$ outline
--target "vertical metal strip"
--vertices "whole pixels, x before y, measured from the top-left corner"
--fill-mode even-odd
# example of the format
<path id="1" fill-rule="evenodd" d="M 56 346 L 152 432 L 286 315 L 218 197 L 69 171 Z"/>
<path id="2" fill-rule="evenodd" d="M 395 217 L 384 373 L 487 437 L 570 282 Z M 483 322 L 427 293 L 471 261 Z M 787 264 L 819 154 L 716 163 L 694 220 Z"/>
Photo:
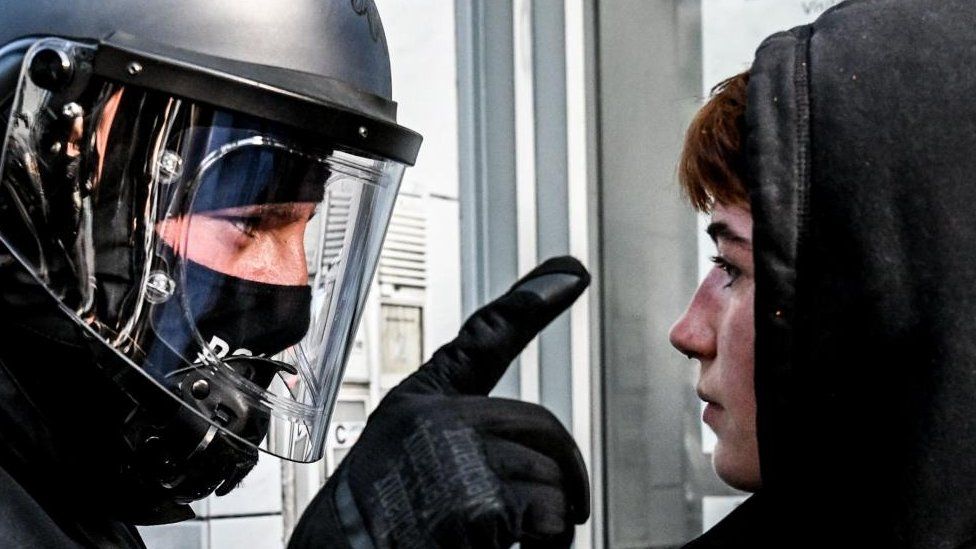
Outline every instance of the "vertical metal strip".
<path id="1" fill-rule="evenodd" d="M 514 0 L 513 11 L 513 46 L 515 109 L 515 156 L 516 166 L 518 269 L 520 275 L 531 270 L 537 264 L 537 246 L 536 161 L 535 148 L 536 140 L 534 86 L 533 17 L 531 0 Z M 539 342 L 535 338 L 520 355 L 520 398 L 525 401 L 538 403 L 540 399 Z"/>
<path id="2" fill-rule="evenodd" d="M 537 254 L 540 259 L 569 253 L 569 225 L 567 173 L 565 9 L 563 0 L 536 0 L 532 3 L 533 17 L 533 53 L 535 69 L 535 124 L 536 134 L 535 151 L 537 165 L 545 168 L 539 170 L 536 177 L 537 227 Z M 573 423 L 572 412 L 571 337 L 570 314 L 564 314 L 553 321 L 539 337 L 540 401 L 548 408 L 570 429 Z"/>
<path id="3" fill-rule="evenodd" d="M 486 255 L 483 228 L 485 224 L 483 208 L 485 202 L 482 187 L 485 159 L 483 78 L 484 58 L 482 1 L 476 0 L 457 0 L 455 5 L 457 42 L 459 159 L 459 199 L 461 215 L 461 262 L 462 314 L 468 315 L 475 311 L 487 296 L 487 283 L 485 275 Z"/>
<path id="4" fill-rule="evenodd" d="M 512 0 L 456 0 L 459 119 L 459 161 L 461 221 L 462 311 L 468 315 L 492 298 L 506 291 L 518 277 L 518 202 L 516 186 L 515 117 L 513 10 Z M 511 397 L 520 395 L 520 365 L 516 360 L 497 385 L 493 394 Z"/>
<path id="5" fill-rule="evenodd" d="M 590 232 L 596 218 L 590 211 L 596 201 L 596 178 L 590 175 L 594 163 L 590 159 L 595 141 L 592 134 L 595 97 L 593 61 L 593 0 L 566 0 L 564 10 L 566 71 L 566 133 L 569 252 L 596 274 L 598 254 L 591 252 Z M 577 530 L 576 546 L 583 549 L 599 545 L 603 529 L 602 499 L 603 485 L 601 470 L 602 443 L 600 438 L 593 436 L 593 417 L 600 418 L 598 393 L 600 374 L 597 360 L 591 360 L 593 350 L 599 347 L 591 345 L 591 341 L 599 341 L 599 327 L 592 324 L 600 315 L 591 315 L 591 307 L 599 291 L 599 279 L 595 278 L 589 292 L 570 311 L 572 433 L 589 468 L 592 486 L 593 512 L 590 521 Z"/>

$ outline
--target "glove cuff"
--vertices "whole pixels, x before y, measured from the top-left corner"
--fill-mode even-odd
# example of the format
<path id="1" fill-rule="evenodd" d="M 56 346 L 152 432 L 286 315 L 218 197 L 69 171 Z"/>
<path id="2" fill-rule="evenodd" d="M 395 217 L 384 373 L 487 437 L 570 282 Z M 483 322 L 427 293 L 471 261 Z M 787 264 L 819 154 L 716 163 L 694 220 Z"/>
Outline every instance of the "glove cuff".
<path id="1" fill-rule="evenodd" d="M 289 549 L 315 548 L 326 547 L 340 549 L 377 549 L 368 533 L 361 515 L 354 501 L 347 479 L 346 467 L 340 467 L 310 503 L 294 531 L 288 545 Z"/>

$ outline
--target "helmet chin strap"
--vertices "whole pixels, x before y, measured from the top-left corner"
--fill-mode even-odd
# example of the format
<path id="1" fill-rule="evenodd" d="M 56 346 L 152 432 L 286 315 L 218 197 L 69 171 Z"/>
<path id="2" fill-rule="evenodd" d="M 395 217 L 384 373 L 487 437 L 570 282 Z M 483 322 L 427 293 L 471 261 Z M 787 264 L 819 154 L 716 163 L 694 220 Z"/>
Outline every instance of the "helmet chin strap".
<path id="1" fill-rule="evenodd" d="M 255 449 L 268 433 L 269 419 L 267 411 L 252 405 L 226 380 L 218 379 L 210 370 L 197 366 L 189 366 L 168 374 L 173 390 L 184 403 L 173 401 L 166 407 L 170 412 L 159 414 L 159 401 L 150 407 L 139 406 L 125 419 L 124 436 L 132 451 L 133 459 L 127 472 L 140 478 L 140 483 L 162 498 L 183 506 L 215 492 L 219 496 L 226 494 L 238 485 L 257 463 L 259 452 Z M 296 373 L 292 366 L 263 357 L 233 356 L 221 362 L 237 375 L 261 387 L 267 387 L 279 371 Z"/>
<path id="2" fill-rule="evenodd" d="M 249 404 L 227 379 L 218 379 L 209 367 L 188 366 L 170 374 L 169 394 L 110 350 L 100 345 L 86 345 L 84 333 L 60 315 L 47 293 L 25 279 L 19 285 L 6 276 L 7 289 L 17 288 L 16 296 L 33 314 L 20 318 L 24 328 L 45 339 L 48 348 L 90 349 L 94 354 L 81 357 L 78 351 L 65 351 L 64 356 L 73 356 L 91 365 L 93 377 L 100 372 L 121 391 L 116 403 L 100 402 L 101 407 L 116 417 L 121 428 L 116 452 L 110 460 L 119 464 L 118 477 L 104 480 L 112 486 L 113 516 L 137 524 L 163 524 L 193 518 L 193 512 L 187 505 L 214 492 L 221 496 L 234 489 L 258 462 L 258 446 L 268 433 L 269 419 L 267 411 Z M 260 387 L 267 387 L 278 372 L 296 373 L 292 366 L 263 357 L 233 356 L 221 362 L 230 372 Z M 68 408 L 57 411 L 45 409 L 50 413 L 78 415 L 79 402 L 65 403 Z M 83 365 L 69 364 L 64 367 L 74 371 Z M 62 334 L 60 339 L 51 338 L 52 334 Z"/>

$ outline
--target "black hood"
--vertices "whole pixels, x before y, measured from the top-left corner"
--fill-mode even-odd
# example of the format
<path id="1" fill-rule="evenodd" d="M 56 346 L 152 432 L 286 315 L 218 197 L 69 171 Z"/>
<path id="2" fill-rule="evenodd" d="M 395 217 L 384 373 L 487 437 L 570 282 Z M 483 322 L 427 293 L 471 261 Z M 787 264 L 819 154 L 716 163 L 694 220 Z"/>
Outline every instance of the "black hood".
<path id="1" fill-rule="evenodd" d="M 757 52 L 750 80 L 746 124 L 746 159 L 751 180 L 756 270 L 756 380 L 759 440 L 764 496 L 782 516 L 776 518 L 822 547 L 956 547 L 976 540 L 976 107 L 976 1 L 901 0 L 848 2 L 829 10 L 814 23 L 769 37 Z"/>

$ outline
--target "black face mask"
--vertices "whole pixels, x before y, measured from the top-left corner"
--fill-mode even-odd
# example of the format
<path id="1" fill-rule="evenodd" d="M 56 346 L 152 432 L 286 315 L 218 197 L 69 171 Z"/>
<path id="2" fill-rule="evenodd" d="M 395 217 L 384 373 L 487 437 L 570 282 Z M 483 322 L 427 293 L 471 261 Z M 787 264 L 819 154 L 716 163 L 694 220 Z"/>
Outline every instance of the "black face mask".
<path id="1" fill-rule="evenodd" d="M 223 359 L 235 356 L 271 356 L 300 341 L 308 330 L 310 319 L 311 291 L 309 286 L 291 286 L 260 283 L 226 275 L 188 260 L 185 263 L 185 281 L 169 300 L 157 306 L 151 315 L 156 340 L 150 343 L 145 367 L 158 379 L 163 379 L 175 370 L 184 368 L 187 364 L 174 355 L 178 355 L 193 363 L 203 363 L 202 348 L 194 332 L 194 327 L 217 358 Z"/>
<path id="2" fill-rule="evenodd" d="M 167 301 L 156 306 L 151 314 L 153 332 L 143 346 L 147 351 L 143 368 L 170 390 L 183 405 L 174 400 L 140 408 L 127 418 L 124 435 L 133 457 L 125 473 L 150 500 L 184 505 L 216 490 L 219 496 L 228 492 L 257 464 L 257 451 L 252 447 L 261 443 L 269 429 L 268 412 L 251 404 L 233 382 L 212 375 L 213 368 L 205 365 L 199 335 L 208 343 L 211 352 L 235 375 L 265 390 L 280 371 L 296 374 L 291 366 L 267 358 L 301 341 L 310 324 L 311 291 L 309 286 L 286 286 L 261 283 L 228 276 L 187 260 L 184 281 Z M 198 383 L 203 383 L 206 391 L 197 391 Z M 239 439 L 247 440 L 252 446 L 243 444 Z"/>

